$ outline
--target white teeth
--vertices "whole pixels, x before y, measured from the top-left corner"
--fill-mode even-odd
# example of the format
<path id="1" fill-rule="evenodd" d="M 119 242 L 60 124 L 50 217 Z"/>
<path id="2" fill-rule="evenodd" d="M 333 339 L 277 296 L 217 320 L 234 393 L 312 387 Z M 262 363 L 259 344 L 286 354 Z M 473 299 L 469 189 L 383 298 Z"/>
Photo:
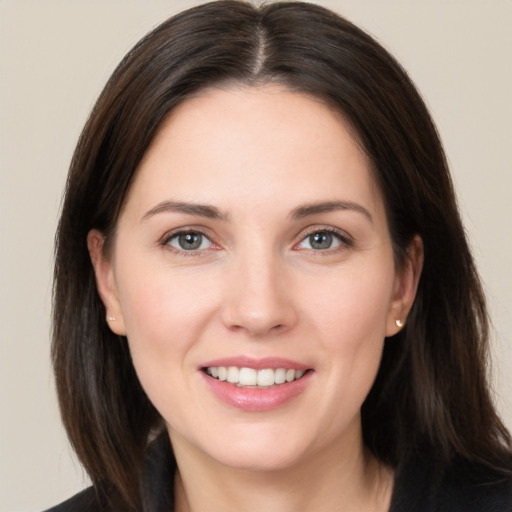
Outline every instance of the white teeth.
<path id="1" fill-rule="evenodd" d="M 257 385 L 258 381 L 257 371 L 251 368 L 242 367 L 239 372 L 239 378 L 238 383 L 243 386 L 252 386 Z"/>
<path id="2" fill-rule="evenodd" d="M 239 369 L 236 367 L 228 367 L 227 372 L 227 382 L 235 384 L 239 382 Z"/>
<path id="3" fill-rule="evenodd" d="M 252 368 L 244 367 L 240 368 L 231 366 L 233 367 L 209 367 L 205 370 L 207 374 L 221 381 L 224 381 L 241 386 L 254 387 L 261 387 L 265 388 L 286 383 L 291 382 L 300 378 L 304 375 L 305 371 L 301 370 L 279 368 L 275 369 L 266 369 L 256 370 Z"/>
<path id="4" fill-rule="evenodd" d="M 295 378 L 295 370 L 291 369 L 290 369 L 286 371 L 286 381 L 289 382 L 293 381 Z"/>
<path id="5" fill-rule="evenodd" d="M 274 375 L 275 383 L 276 384 L 283 384 L 286 380 L 286 370 L 282 368 L 278 368 L 275 372 L 275 377 Z"/>
<path id="6" fill-rule="evenodd" d="M 274 385 L 275 381 L 275 373 L 273 369 L 263 369 L 258 371 L 258 385 L 261 386 L 265 386 L 265 387 Z"/>

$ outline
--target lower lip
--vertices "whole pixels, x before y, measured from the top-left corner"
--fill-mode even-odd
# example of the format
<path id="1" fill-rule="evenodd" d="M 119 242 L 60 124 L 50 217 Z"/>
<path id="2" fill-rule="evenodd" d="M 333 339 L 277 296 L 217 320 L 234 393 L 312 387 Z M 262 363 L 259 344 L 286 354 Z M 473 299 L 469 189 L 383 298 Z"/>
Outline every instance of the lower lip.
<path id="1" fill-rule="evenodd" d="M 220 381 L 201 372 L 206 383 L 215 396 L 223 402 L 231 406 L 247 411 L 255 412 L 271 410 L 279 407 L 290 401 L 301 393 L 309 383 L 314 372 L 310 370 L 299 379 L 270 388 L 262 389 L 246 388 L 231 384 L 225 381 Z"/>

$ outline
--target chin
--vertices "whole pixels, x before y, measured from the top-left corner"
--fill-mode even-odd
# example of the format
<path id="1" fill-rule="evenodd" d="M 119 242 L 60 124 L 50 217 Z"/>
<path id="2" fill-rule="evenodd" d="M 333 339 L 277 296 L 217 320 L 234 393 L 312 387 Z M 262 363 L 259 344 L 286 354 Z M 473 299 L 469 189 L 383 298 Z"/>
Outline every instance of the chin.
<path id="1" fill-rule="evenodd" d="M 297 449 L 292 448 L 276 447 L 275 445 L 266 449 L 248 447 L 234 447 L 226 452 L 211 454 L 216 460 L 225 466 L 236 470 L 252 472 L 274 472 L 289 469 L 300 463 L 301 456 Z"/>
<path id="2" fill-rule="evenodd" d="M 308 450 L 304 442 L 305 437 L 304 432 L 291 432 L 280 424 L 271 426 L 257 425 L 244 425 L 240 424 L 236 428 L 224 429 L 220 432 L 211 432 L 200 437 L 190 436 L 186 439 L 175 432 L 170 432 L 172 442 L 178 452 L 184 448 L 208 459 L 214 463 L 236 470 L 258 472 L 280 471 L 297 465 Z"/>

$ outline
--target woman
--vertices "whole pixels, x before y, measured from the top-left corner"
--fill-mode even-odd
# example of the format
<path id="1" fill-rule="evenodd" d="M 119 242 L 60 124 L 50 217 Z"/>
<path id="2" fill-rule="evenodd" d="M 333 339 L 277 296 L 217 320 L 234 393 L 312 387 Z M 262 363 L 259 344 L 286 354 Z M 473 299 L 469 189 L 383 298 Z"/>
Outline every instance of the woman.
<path id="1" fill-rule="evenodd" d="M 359 29 L 322 7 L 299 3 L 278 3 L 256 8 L 240 1 L 219 1 L 186 11 L 157 27 L 124 58 L 103 91 L 82 134 L 72 162 L 57 240 L 55 275 L 53 358 L 63 419 L 71 441 L 95 486 L 54 510 L 317 510 L 509 510 L 512 474 L 510 436 L 493 408 L 485 375 L 488 324 L 484 298 L 462 228 L 442 147 L 426 108 L 404 71 L 384 49 Z"/>

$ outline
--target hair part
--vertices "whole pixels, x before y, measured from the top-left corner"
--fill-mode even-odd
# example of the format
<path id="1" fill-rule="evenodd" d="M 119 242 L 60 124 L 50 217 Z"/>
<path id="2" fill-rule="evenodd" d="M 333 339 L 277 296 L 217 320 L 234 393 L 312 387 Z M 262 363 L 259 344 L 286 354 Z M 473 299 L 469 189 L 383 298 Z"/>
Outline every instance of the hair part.
<path id="1" fill-rule="evenodd" d="M 386 342 L 378 377 L 362 408 L 363 433 L 366 446 L 383 462 L 395 466 L 412 455 L 438 459 L 443 464 L 459 456 L 505 472 L 510 456 L 510 437 L 493 407 L 486 378 L 488 319 L 483 292 L 464 233 L 443 149 L 427 108 L 404 70 L 387 51 L 360 29 L 325 8 L 301 2 L 282 2 L 256 7 L 239 0 L 221 0 L 190 9 L 167 20 L 142 39 L 119 64 L 96 103 L 79 140 L 70 167 L 61 217 L 56 237 L 52 354 L 62 417 L 72 445 L 91 478 L 102 501 L 112 507 L 140 509 L 140 481 L 145 449 L 155 432 L 162 428 L 162 420 L 139 384 L 125 338 L 112 334 L 105 321 L 105 310 L 97 292 L 86 243 L 87 233 L 94 228 L 104 233 L 107 252 L 115 236 L 116 223 L 139 164 L 164 119 L 180 102 L 209 87 L 230 84 L 249 86 L 275 83 L 319 99 L 339 112 L 350 125 L 369 158 L 386 206 L 396 260 L 403 265 L 409 242 L 417 233 L 424 244 L 424 266 L 416 299 L 404 330 Z"/>

